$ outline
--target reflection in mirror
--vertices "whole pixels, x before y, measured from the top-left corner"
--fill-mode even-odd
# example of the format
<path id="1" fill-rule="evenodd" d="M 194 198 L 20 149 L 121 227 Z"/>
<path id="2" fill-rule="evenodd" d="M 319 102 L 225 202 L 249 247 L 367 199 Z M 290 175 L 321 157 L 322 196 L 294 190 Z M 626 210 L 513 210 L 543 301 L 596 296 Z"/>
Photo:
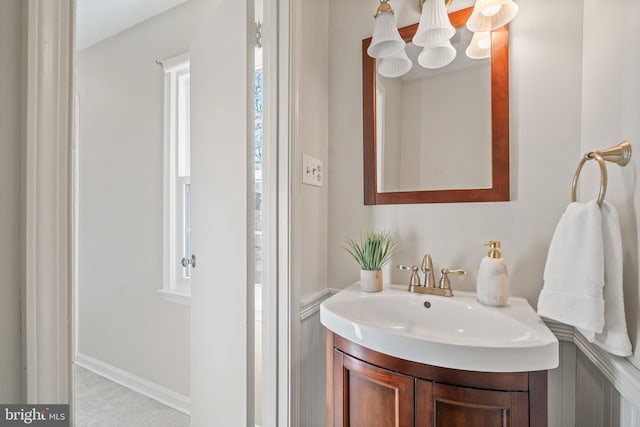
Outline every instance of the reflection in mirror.
<path id="1" fill-rule="evenodd" d="M 464 52 L 471 40 L 473 33 L 464 28 L 459 28 L 451 42 L 457 51 L 456 59 L 444 68 L 432 70 L 424 68 L 418 64 L 417 58 L 422 49 L 410 42 L 406 45 L 406 51 L 413 64 L 412 70 L 400 78 L 386 78 L 376 74 L 376 128 L 377 176 L 378 192 L 487 188 L 491 188 L 491 68 L 489 59 L 469 59 Z"/>
<path id="2" fill-rule="evenodd" d="M 366 205 L 389 204 L 500 201 L 510 200 L 509 179 L 509 87 L 508 64 L 508 26 L 490 32 L 490 57 L 486 59 L 469 59 L 465 50 L 473 34 L 464 28 L 472 7 L 449 13 L 449 19 L 458 32 L 452 41 L 457 51 L 456 60 L 441 69 L 429 70 L 417 65 L 402 78 L 388 79 L 376 73 L 376 60 L 368 56 L 366 50 L 372 38 L 364 39 L 362 45 L 363 85 L 364 201 Z M 401 37 L 408 42 L 407 53 L 415 65 L 420 49 L 410 43 L 418 25 L 414 24 L 399 29 Z"/>

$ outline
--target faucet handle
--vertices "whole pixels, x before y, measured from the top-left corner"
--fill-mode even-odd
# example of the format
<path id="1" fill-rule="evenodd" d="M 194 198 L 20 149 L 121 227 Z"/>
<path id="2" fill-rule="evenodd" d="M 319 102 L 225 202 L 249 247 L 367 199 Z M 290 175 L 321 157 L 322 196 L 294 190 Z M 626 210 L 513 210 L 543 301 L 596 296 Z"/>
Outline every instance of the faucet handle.
<path id="1" fill-rule="evenodd" d="M 401 270 L 408 270 L 412 271 L 409 284 L 409 290 L 416 286 L 421 286 L 420 279 L 419 275 L 418 274 L 419 268 L 416 266 L 411 266 L 411 267 L 404 265 L 398 265 L 397 268 Z"/>
<path id="2" fill-rule="evenodd" d="M 450 281 L 448 276 L 449 274 L 458 275 L 465 275 L 466 271 L 461 269 L 457 269 L 453 270 L 447 268 L 443 268 L 441 271 L 442 275 L 439 283 L 439 287 L 443 289 L 451 289 L 451 286 Z"/>

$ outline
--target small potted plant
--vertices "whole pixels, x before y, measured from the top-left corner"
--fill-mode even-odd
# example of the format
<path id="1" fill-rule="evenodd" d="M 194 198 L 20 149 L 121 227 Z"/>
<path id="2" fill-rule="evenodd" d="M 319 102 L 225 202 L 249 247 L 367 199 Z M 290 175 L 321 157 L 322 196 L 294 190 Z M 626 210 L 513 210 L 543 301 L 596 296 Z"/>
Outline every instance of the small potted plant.
<path id="1" fill-rule="evenodd" d="M 392 241 L 389 233 L 385 232 L 369 232 L 362 236 L 359 243 L 348 237 L 345 242 L 345 249 L 351 254 L 361 267 L 361 276 L 360 285 L 362 290 L 368 292 L 378 292 L 382 290 L 382 267 L 390 261 L 395 252 L 396 246 Z"/>

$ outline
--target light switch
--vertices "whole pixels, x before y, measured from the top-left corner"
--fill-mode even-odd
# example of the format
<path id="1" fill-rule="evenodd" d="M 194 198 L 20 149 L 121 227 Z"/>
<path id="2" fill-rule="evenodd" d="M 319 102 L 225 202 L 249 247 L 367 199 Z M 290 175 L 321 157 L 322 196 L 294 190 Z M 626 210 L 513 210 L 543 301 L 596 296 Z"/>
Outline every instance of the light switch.
<path id="1" fill-rule="evenodd" d="M 303 168 L 302 172 L 303 176 L 302 180 L 303 184 L 311 185 L 315 186 L 322 187 L 323 183 L 324 170 L 323 169 L 322 161 L 307 155 L 303 155 Z"/>

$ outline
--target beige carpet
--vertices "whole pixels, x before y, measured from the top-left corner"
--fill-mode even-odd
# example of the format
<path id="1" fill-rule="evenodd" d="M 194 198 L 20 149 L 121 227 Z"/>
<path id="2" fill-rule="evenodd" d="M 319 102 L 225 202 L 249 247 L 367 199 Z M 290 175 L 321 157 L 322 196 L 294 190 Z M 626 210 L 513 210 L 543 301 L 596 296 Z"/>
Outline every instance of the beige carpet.
<path id="1" fill-rule="evenodd" d="M 189 416 L 164 405 L 117 384 L 81 367 L 75 366 L 75 427 L 188 427 L 190 423 Z"/>

